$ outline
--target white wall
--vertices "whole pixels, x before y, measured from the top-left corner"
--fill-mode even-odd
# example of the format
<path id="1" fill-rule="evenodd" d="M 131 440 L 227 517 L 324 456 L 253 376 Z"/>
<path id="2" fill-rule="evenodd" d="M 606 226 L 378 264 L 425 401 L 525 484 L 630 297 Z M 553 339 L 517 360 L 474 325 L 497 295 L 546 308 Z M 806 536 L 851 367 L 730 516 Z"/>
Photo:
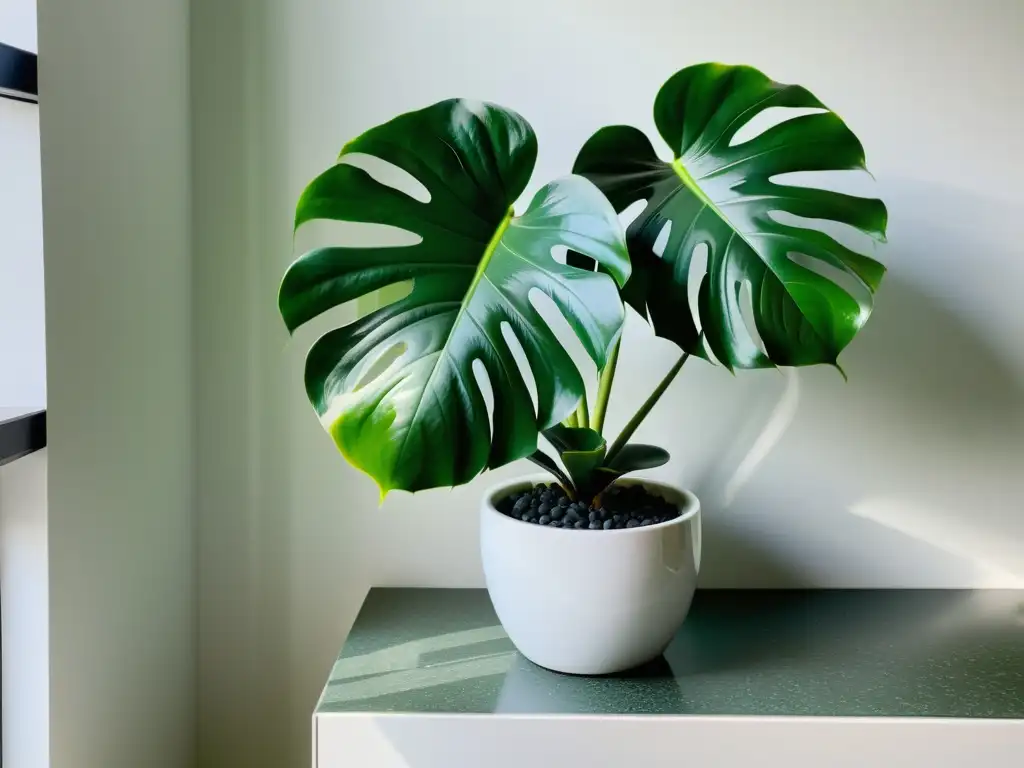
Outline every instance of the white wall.
<path id="1" fill-rule="evenodd" d="M 3 765 L 25 768 L 45 768 L 49 765 L 48 632 L 46 457 L 45 450 L 0 468 L 0 583 L 3 629 L 2 663 Z M 5 406 L 43 408 L 46 401 L 45 362 L 45 332 L 38 106 L 0 98 L 0 411 Z M 30 51 L 37 51 L 35 2 L 31 0 L 5 0 L 0 3 L 0 41 Z"/>
<path id="2" fill-rule="evenodd" d="M 35 104 L 0 99 L 0 406 L 43 407 L 46 401 L 45 362 L 45 335 L 38 108 Z M 35 3 L 30 0 L 4 0 L 0 5 L 0 42 L 30 51 L 37 51 Z"/>
<path id="3" fill-rule="evenodd" d="M 189 208 L 188 0 L 39 0 L 41 122 L 48 370 L 48 414 L 51 768 L 181 768 L 195 763 L 196 646 L 192 476 L 190 221 Z"/>
<path id="4" fill-rule="evenodd" d="M 283 417 L 270 354 L 279 350 L 273 295 L 266 283 L 275 261 L 272 249 L 265 248 L 265 223 L 277 237 L 280 227 L 266 216 L 267 168 L 284 158 L 266 156 L 262 138 L 268 129 L 265 51 L 263 1 L 193 2 L 191 20 L 193 137 L 192 192 L 194 272 L 195 451 L 199 581 L 198 614 L 201 641 L 199 648 L 198 732 L 201 766 L 277 766 L 300 764 L 288 759 L 286 734 L 290 668 L 285 656 L 288 531 L 277 471 L 276 423 Z"/>
<path id="5" fill-rule="evenodd" d="M 49 768 L 48 548 L 47 543 L 47 457 L 44 449 L 0 468 L 0 603 L 2 607 L 2 696 L 3 730 L 2 764 L 18 768 Z"/>
<path id="6" fill-rule="evenodd" d="M 1024 166 L 1024 147 L 1017 139 L 1024 106 L 1015 95 L 1023 63 L 1024 7 L 1018 1 L 901 3 L 885 0 L 741 2 L 566 0 L 343 3 L 320 0 L 268 0 L 194 9 L 193 68 L 211 79 L 195 103 L 196 314 L 202 681 L 211 695 L 201 697 L 201 753 L 207 766 L 235 747 L 285 749 L 297 763 L 308 742 L 307 717 L 328 668 L 368 584 L 480 585 L 475 509 L 482 485 L 527 469 L 515 466 L 461 489 L 391 497 L 379 511 L 372 483 L 345 466 L 304 401 L 300 370 L 309 332 L 290 344 L 274 313 L 274 290 L 292 254 L 289 225 L 293 203 L 305 182 L 329 164 L 344 141 L 402 111 L 455 95 L 492 99 L 523 112 L 540 135 L 540 158 L 533 188 L 569 168 L 577 148 L 600 125 L 627 121 L 654 134 L 650 106 L 660 83 L 683 65 L 708 60 L 752 63 L 780 80 L 806 84 L 841 114 L 864 141 L 880 194 L 890 206 L 889 274 L 879 295 L 876 316 L 843 357 L 850 383 L 828 369 L 731 375 L 698 362 L 690 364 L 638 438 L 665 445 L 677 460 L 661 476 L 696 489 L 707 514 L 703 583 L 707 586 L 988 586 L 1018 584 L 1024 575 L 1024 440 L 1024 307 L 1011 292 L 1024 281 L 1024 200 L 1014 170 Z M 613 395 L 609 424 L 617 426 L 672 360 L 671 353 L 634 322 L 620 366 L 625 375 Z M 236 735 L 215 728 L 226 717 Z"/>
<path id="7" fill-rule="evenodd" d="M 3 0 L 0 4 L 0 41 L 12 46 L 33 52 L 37 52 L 37 32 L 36 5 L 33 0 Z"/>

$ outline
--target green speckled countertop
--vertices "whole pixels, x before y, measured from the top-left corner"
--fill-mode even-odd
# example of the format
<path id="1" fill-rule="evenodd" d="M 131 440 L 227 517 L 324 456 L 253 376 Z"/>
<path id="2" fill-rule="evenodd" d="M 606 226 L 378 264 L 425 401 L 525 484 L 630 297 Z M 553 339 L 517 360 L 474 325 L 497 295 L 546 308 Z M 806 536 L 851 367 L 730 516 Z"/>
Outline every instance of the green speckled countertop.
<path id="1" fill-rule="evenodd" d="M 1024 591 L 854 590 L 788 591 L 699 591 L 685 625 L 662 658 L 634 672 L 603 678 L 570 677 L 538 668 L 518 654 L 501 629 L 485 590 L 417 589 L 373 589 L 369 593 L 326 686 L 316 713 L 362 712 L 540 714 L 914 716 L 982 718 L 1024 718 Z"/>

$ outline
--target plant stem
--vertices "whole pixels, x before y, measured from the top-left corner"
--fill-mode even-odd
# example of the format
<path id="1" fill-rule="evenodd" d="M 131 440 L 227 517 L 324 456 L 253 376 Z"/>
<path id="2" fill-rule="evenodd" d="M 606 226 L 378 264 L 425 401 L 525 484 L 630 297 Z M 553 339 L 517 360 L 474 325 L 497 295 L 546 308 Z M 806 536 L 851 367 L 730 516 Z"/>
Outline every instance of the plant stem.
<path id="1" fill-rule="evenodd" d="M 621 334 L 611 350 L 609 358 L 600 376 L 596 402 L 591 423 L 593 429 L 599 433 L 602 433 L 612 386 L 615 374 L 621 341 Z"/>
<path id="2" fill-rule="evenodd" d="M 629 421 L 608 450 L 604 464 L 608 465 L 625 445 L 644 419 L 667 389 L 690 356 L 689 352 L 684 352 L 680 358 L 669 371 L 651 394 Z"/>
<path id="3" fill-rule="evenodd" d="M 574 411 L 562 422 L 568 427 L 573 428 L 578 426 L 578 412 Z"/>
<path id="4" fill-rule="evenodd" d="M 577 426 L 588 429 L 590 420 L 586 395 L 585 391 L 578 405 L 576 413 L 577 421 Z"/>

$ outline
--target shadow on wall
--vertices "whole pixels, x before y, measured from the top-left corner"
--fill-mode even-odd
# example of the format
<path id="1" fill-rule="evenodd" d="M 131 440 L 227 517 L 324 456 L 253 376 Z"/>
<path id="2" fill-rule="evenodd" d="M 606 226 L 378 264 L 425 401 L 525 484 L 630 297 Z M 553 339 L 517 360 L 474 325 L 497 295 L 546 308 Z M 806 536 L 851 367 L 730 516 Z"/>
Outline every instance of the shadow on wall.
<path id="1" fill-rule="evenodd" d="M 1019 335 L 1024 308 L 1009 292 L 1024 279 L 1024 255 L 1007 230 L 1022 221 L 1019 212 L 945 190 L 905 183 L 884 194 L 891 200 L 894 225 L 884 259 L 891 269 L 879 293 L 874 317 L 842 358 L 849 382 L 828 368 L 792 370 L 761 392 L 718 462 L 692 481 L 706 512 L 702 584 L 717 586 L 1020 586 L 1024 581 L 1024 351 Z M 965 243 L 964 216 L 980 225 Z"/>
<path id="2" fill-rule="evenodd" d="M 669 448 L 674 463 L 651 475 L 695 489 L 705 512 L 702 587 L 920 587 L 1019 586 L 1024 567 L 1024 344 L 1010 344 L 1024 308 L 1009 292 L 1024 281 L 1024 254 L 1007 252 L 1023 240 L 1011 232 L 1024 215 L 946 191 L 904 184 L 881 192 L 891 205 L 893 226 L 884 259 L 891 269 L 878 296 L 876 315 L 842 358 L 849 382 L 829 368 L 730 374 L 694 360 L 636 437 Z M 294 371 L 302 370 L 302 345 L 291 344 L 284 365 L 290 379 L 281 457 L 290 513 L 286 520 L 289 625 L 320 630 L 299 632 L 294 641 L 308 659 L 293 685 L 310 702 L 370 585 L 481 586 L 477 515 L 480 495 L 487 486 L 535 469 L 521 461 L 462 488 L 390 496 L 381 509 L 371 480 L 345 465 L 312 415 Z M 638 318 L 628 331 L 620 368 L 626 375 L 613 393 L 608 424 L 616 430 L 675 359 L 668 343 L 653 338 Z M 979 226 L 963 226 L 964 214 Z"/>
<path id="3" fill-rule="evenodd" d="M 701 496 L 706 517 L 701 586 L 730 587 L 853 586 L 899 587 L 1017 586 L 1024 575 L 1024 438 L 1024 345 L 1005 340 L 1024 311 L 1019 302 L 1005 300 L 992 275 L 1024 283 L 1024 260 L 1006 252 L 1021 240 L 1010 232 L 1022 218 L 1006 208 L 929 186 L 903 183 L 882 191 L 893 208 L 890 244 L 882 256 L 891 269 L 879 292 L 875 315 L 841 359 L 850 381 L 829 368 L 729 373 L 695 360 L 637 434 L 638 441 L 664 444 L 674 456 L 672 464 L 651 476 L 691 487 Z M 289 455 L 295 509 L 304 512 L 291 522 L 295 556 L 304 559 L 301 593 L 311 608 L 343 598 L 351 615 L 369 584 L 481 585 L 476 511 L 483 488 L 535 469 L 521 461 L 462 488 L 416 494 L 392 494 L 380 510 L 372 481 L 344 465 L 297 390 L 291 412 L 292 445 L 303 446 Z M 678 353 L 633 317 L 620 366 L 627 374 L 613 393 L 608 423 L 614 429 L 621 425 Z M 979 223 L 969 242 L 958 214 Z M 298 346 L 293 344 L 294 370 L 302 369 Z"/>

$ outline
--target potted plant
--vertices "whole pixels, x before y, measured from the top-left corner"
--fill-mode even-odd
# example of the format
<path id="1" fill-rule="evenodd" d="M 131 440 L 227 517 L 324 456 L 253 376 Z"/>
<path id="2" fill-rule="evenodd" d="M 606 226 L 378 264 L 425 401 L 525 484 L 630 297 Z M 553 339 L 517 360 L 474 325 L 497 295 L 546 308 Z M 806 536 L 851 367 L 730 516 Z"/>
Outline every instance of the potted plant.
<path id="1" fill-rule="evenodd" d="M 390 225 L 419 237 L 414 245 L 370 248 L 340 246 L 313 249 L 293 262 L 282 280 L 278 305 L 289 331 L 340 304 L 410 280 L 409 292 L 322 336 L 308 351 L 305 388 L 320 419 L 348 461 L 374 478 L 382 493 L 466 484 L 483 471 L 526 457 L 549 473 L 547 482 L 531 477 L 497 487 L 484 495 L 480 541 L 488 589 L 502 624 L 523 655 L 545 667 L 577 674 L 611 674 L 660 655 L 685 617 L 696 583 L 700 554 L 699 501 L 686 490 L 622 476 L 668 462 L 664 448 L 630 442 L 634 432 L 691 356 L 716 361 L 729 369 L 838 363 L 836 358 L 867 320 L 884 267 L 801 220 L 828 219 L 883 240 L 887 213 L 881 201 L 780 182 L 775 176 L 790 172 L 865 168 L 862 145 L 841 119 L 802 87 L 776 83 L 752 67 L 703 64 L 681 69 L 662 86 L 653 105 L 656 125 L 672 156 L 662 161 L 643 132 L 623 125 L 600 129 L 582 147 L 570 176 L 551 181 L 517 214 L 513 207 L 532 175 L 538 143 L 523 117 L 496 105 L 450 100 L 394 118 L 344 145 L 338 162 L 311 182 L 298 200 L 295 227 L 316 218 Z M 607 440 L 604 426 L 627 305 L 681 349 L 679 359 L 615 439 Z M 595 402 L 588 404 L 585 381 L 532 300 L 537 293 L 549 297 L 599 371 Z M 733 141 L 742 126 L 771 107 L 812 108 L 818 111 L 783 122 L 746 141 Z M 397 188 L 359 166 L 359 155 L 371 155 L 412 175 L 425 189 L 424 195 Z M 695 289 L 696 311 L 689 309 L 690 263 L 699 247 L 706 248 L 707 271 Z M 645 208 L 623 233 L 616 214 L 639 200 Z M 485 371 L 493 402 L 490 412 L 473 367 Z M 536 404 L 516 356 L 525 360 L 535 386 Z M 563 262 L 551 253 L 559 245 L 569 250 Z M 556 455 L 537 448 L 542 434 Z"/>

